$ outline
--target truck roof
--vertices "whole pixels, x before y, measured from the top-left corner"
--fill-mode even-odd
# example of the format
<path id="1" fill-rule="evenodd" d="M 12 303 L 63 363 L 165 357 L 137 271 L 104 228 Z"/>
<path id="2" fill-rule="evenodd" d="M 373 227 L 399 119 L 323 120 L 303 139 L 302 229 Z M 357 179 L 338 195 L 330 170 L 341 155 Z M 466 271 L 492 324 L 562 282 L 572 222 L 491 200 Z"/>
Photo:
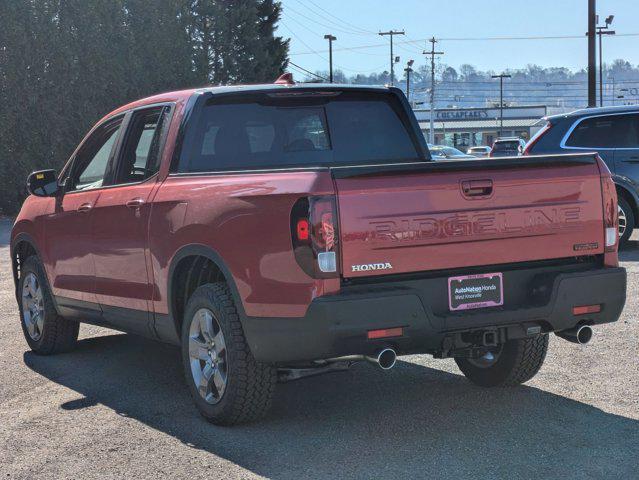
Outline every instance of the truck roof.
<path id="1" fill-rule="evenodd" d="M 104 119 L 111 116 L 130 109 L 150 104 L 182 100 L 186 100 L 195 93 L 210 92 L 214 94 L 245 93 L 249 93 L 265 91 L 290 90 L 340 90 L 363 91 L 376 91 L 380 92 L 387 91 L 392 87 L 386 86 L 382 86 L 329 83 L 301 83 L 283 84 L 272 83 L 268 84 L 259 84 L 216 86 L 212 86 L 166 92 L 143 98 L 122 106 L 106 115 Z"/>

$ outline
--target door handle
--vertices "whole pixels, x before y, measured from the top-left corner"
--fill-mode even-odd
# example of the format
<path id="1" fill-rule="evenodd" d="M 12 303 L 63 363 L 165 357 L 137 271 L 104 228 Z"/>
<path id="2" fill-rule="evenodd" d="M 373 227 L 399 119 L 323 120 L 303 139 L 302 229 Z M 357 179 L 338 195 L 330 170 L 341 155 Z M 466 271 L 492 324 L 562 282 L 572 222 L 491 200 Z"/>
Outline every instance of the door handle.
<path id="1" fill-rule="evenodd" d="M 143 206 L 145 202 L 143 199 L 139 198 L 134 198 L 136 199 L 132 199 L 125 203 L 128 208 L 138 209 L 142 206 Z"/>
<path id="2" fill-rule="evenodd" d="M 627 163 L 639 163 L 639 156 L 632 156 L 628 158 L 623 160 L 622 161 L 622 162 Z"/>
<path id="3" fill-rule="evenodd" d="M 489 179 L 484 180 L 470 180 L 462 181 L 461 184 L 462 193 L 468 197 L 479 197 L 490 196 L 493 191 L 493 182 Z"/>
<path id="4" fill-rule="evenodd" d="M 90 203 L 82 203 L 77 209 L 78 212 L 87 213 L 92 209 L 93 205 Z"/>

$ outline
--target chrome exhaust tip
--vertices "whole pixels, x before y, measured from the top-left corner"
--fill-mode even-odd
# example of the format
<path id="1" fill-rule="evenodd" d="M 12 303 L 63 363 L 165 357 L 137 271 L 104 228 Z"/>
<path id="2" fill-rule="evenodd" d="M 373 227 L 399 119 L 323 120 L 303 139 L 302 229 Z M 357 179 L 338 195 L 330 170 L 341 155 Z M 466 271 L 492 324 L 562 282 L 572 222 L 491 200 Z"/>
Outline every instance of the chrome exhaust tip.
<path id="1" fill-rule="evenodd" d="M 395 366 L 397 356 L 396 353 L 393 349 L 387 348 L 380 351 L 375 359 L 380 368 L 384 370 L 389 370 Z"/>
<path id="2" fill-rule="evenodd" d="M 314 361 L 318 365 L 323 365 L 340 362 L 348 362 L 350 363 L 364 360 L 371 363 L 378 365 L 381 369 L 386 370 L 393 368 L 396 362 L 397 354 L 392 348 L 385 348 L 378 352 L 376 356 L 360 355 L 362 354 L 344 356 Z"/>
<path id="3" fill-rule="evenodd" d="M 557 336 L 573 343 L 580 344 L 585 344 L 589 343 L 592 338 L 593 334 L 592 328 L 586 325 L 582 325 L 566 330 L 558 332 L 555 332 Z"/>

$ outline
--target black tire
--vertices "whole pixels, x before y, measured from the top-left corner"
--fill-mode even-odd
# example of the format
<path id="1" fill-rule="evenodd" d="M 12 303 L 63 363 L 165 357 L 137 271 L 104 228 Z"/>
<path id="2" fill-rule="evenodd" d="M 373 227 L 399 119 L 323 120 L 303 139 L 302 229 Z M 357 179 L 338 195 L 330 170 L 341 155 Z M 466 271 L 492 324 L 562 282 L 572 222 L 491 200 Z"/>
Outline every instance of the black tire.
<path id="1" fill-rule="evenodd" d="M 496 356 L 496 361 L 488 366 L 478 366 L 477 362 L 464 358 L 456 358 L 456 363 L 465 376 L 472 382 L 483 387 L 496 387 L 515 386 L 523 383 L 534 377 L 542 366 L 547 352 L 549 341 L 548 335 L 540 335 L 535 337 L 519 340 L 511 340 L 502 345 L 501 350 Z"/>
<path id="2" fill-rule="evenodd" d="M 619 244 L 621 246 L 625 244 L 629 239 L 635 227 L 635 219 L 633 211 L 629 203 L 625 199 L 624 197 L 620 196 L 618 198 L 618 205 L 625 215 L 626 221 L 626 226 L 623 235 L 620 235 Z"/>
<path id="3" fill-rule="evenodd" d="M 277 371 L 273 366 L 256 362 L 246 341 L 234 301 L 227 284 L 223 283 L 201 285 L 192 295 L 186 306 L 182 329 L 182 353 L 185 377 L 190 392 L 200 413 L 210 422 L 219 425 L 231 425 L 250 422 L 262 418 L 270 408 L 277 381 Z M 200 309 L 208 309 L 212 314 L 224 337 L 226 366 L 226 386 L 222 395 L 215 404 L 208 403 L 199 391 L 192 373 L 189 346 L 191 325 Z"/>
<path id="4" fill-rule="evenodd" d="M 71 351 L 76 345 L 79 332 L 79 323 L 64 318 L 57 313 L 51 292 L 49 288 L 44 268 L 37 256 L 31 256 L 25 260 L 20 269 L 20 279 L 18 284 L 20 321 L 26 341 L 33 352 L 40 355 L 47 355 Z M 35 275 L 37 283 L 41 290 L 44 318 L 42 324 L 42 329 L 35 338 L 28 330 L 23 309 L 22 295 L 25 287 L 25 280 L 31 275 Z"/>

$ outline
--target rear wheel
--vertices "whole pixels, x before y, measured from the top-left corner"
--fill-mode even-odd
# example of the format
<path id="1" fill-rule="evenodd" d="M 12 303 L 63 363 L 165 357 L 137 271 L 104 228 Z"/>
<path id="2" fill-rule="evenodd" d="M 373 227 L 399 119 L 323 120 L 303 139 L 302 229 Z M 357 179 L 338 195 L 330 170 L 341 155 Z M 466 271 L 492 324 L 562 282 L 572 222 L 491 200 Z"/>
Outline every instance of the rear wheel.
<path id="1" fill-rule="evenodd" d="M 472 359 L 462 358 L 455 359 L 458 366 L 465 376 L 472 382 L 482 387 L 513 386 L 518 385 L 527 381 L 534 377 L 541 367 L 545 358 L 549 341 L 548 335 L 540 335 L 532 338 L 517 340 L 510 340 L 479 358 Z"/>
<path id="2" fill-rule="evenodd" d="M 230 425 L 252 421 L 260 418 L 265 415 L 271 404 L 277 379 L 276 369 L 269 365 L 256 362 L 251 353 L 245 338 L 236 308 L 228 287 L 224 282 L 200 286 L 192 295 L 187 304 L 182 329 L 182 354 L 186 381 L 192 396 L 201 414 L 210 422 L 220 425 Z"/>
<path id="3" fill-rule="evenodd" d="M 635 226 L 635 220 L 633 210 L 627 201 L 620 195 L 618 199 L 619 233 L 619 241 L 620 245 L 625 243 L 630 237 Z"/>
<path id="4" fill-rule="evenodd" d="M 25 338 L 30 347 L 35 353 L 43 355 L 53 354 L 71 350 L 76 344 L 79 331 L 79 323 L 64 318 L 57 314 L 51 293 L 46 282 L 44 268 L 37 257 L 33 256 L 26 259 L 20 270 L 19 290 L 20 298 L 19 306 L 21 318 L 21 324 Z"/>

